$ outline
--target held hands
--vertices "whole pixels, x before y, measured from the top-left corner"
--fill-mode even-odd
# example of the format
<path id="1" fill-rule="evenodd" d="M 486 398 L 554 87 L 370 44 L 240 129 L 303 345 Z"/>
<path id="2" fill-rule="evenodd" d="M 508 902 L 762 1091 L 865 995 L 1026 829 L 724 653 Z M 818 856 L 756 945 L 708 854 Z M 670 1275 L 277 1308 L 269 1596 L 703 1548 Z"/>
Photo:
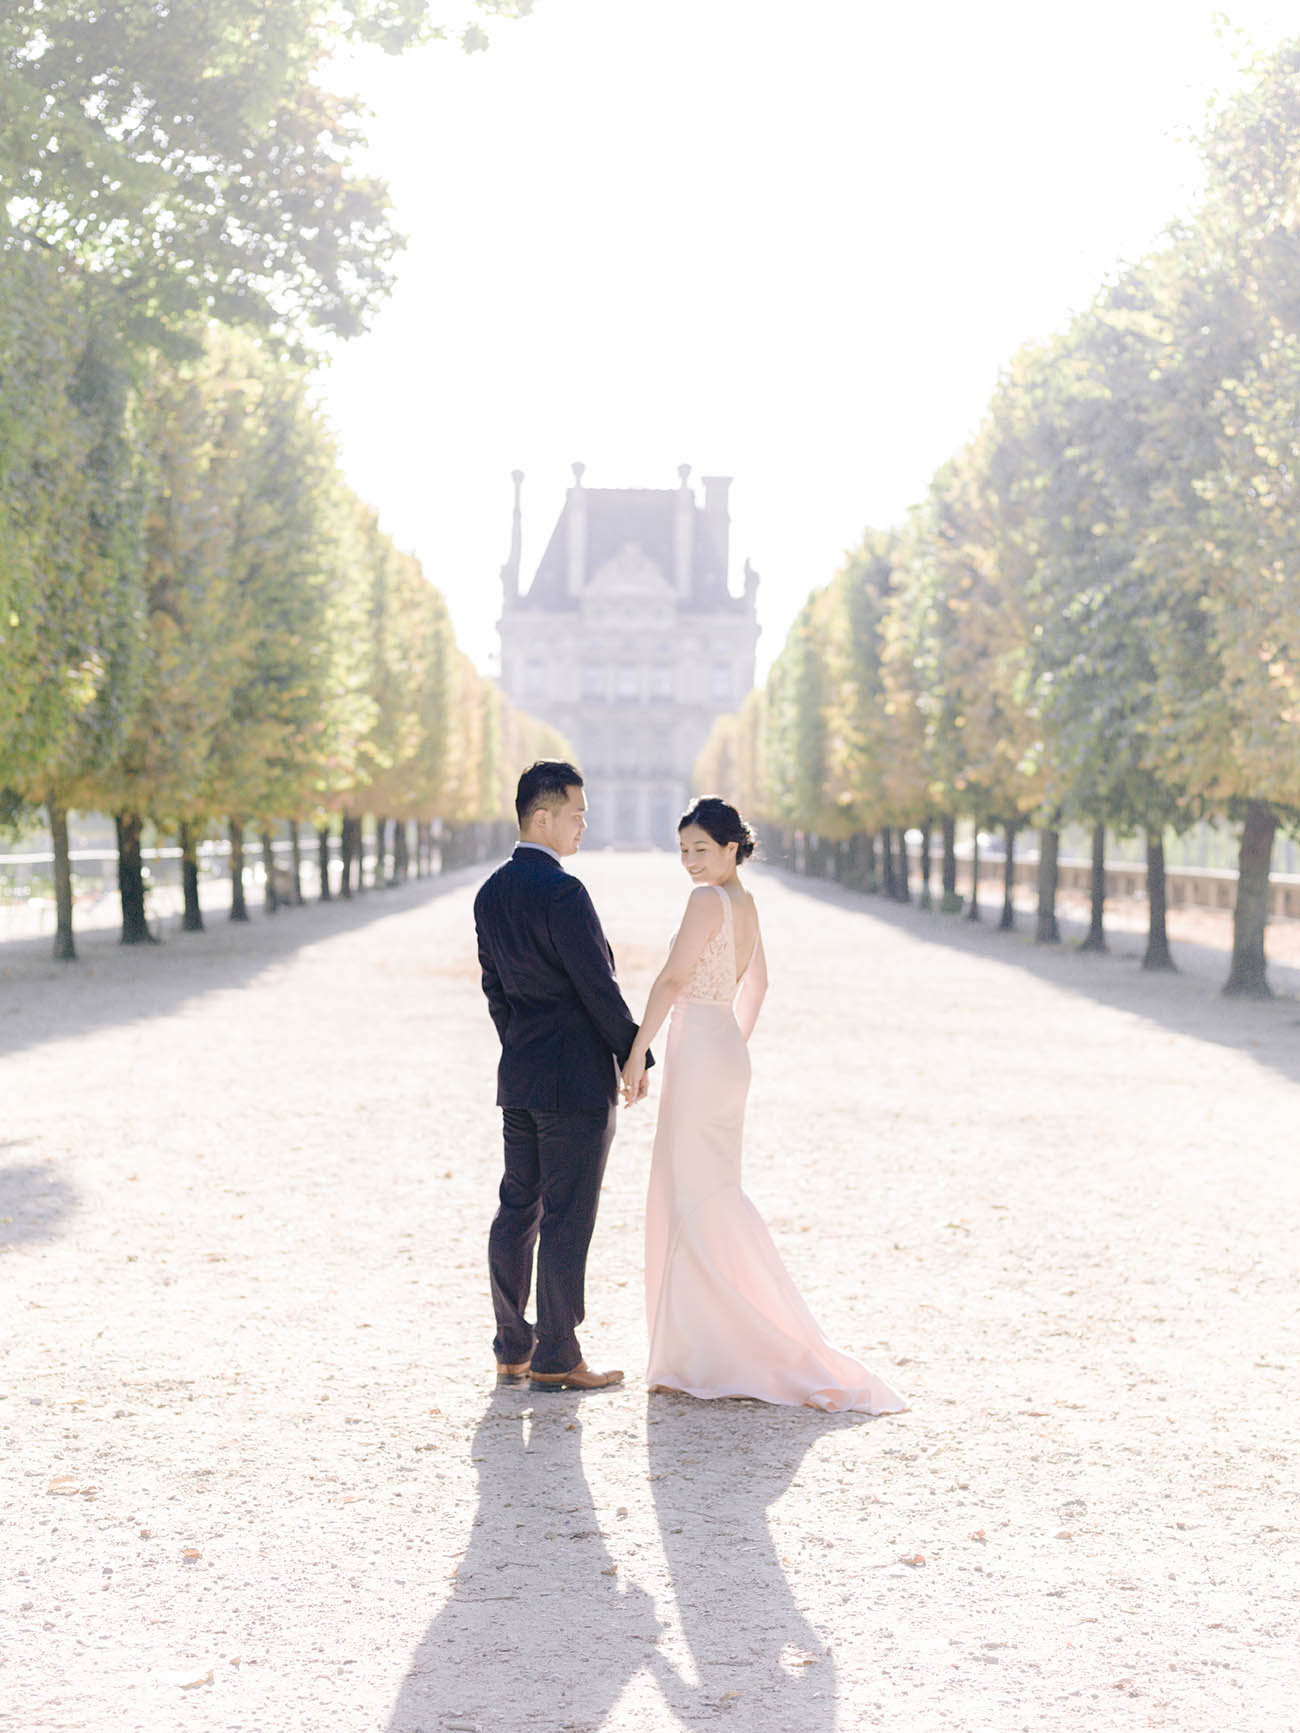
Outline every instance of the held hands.
<path id="1" fill-rule="evenodd" d="M 621 1093 L 624 1106 L 631 1106 L 645 1098 L 648 1093 L 648 1075 L 646 1071 L 644 1055 L 634 1048 L 622 1070 L 622 1082 Z"/>

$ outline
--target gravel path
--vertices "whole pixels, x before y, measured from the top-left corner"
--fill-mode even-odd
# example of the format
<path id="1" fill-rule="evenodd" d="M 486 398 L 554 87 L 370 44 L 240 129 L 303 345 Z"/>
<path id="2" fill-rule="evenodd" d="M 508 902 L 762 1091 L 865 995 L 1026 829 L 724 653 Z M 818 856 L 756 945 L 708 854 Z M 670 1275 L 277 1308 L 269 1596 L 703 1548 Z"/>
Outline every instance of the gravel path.
<path id="1" fill-rule="evenodd" d="M 1300 1726 L 1296 1474 L 1300 1437 L 1300 1003 L 1226 1004 L 1202 974 L 1143 978 L 1130 956 L 1088 957 L 766 872 L 755 875 L 775 985 L 755 1043 L 747 1183 L 827 1332 L 907 1391 L 914 1411 L 881 1421 L 645 1394 L 639 1245 L 652 1116 L 633 1111 L 615 1146 L 589 1276 L 588 1352 L 630 1372 L 624 1391 L 593 1398 L 492 1389 L 483 1243 L 497 1179 L 494 1038 L 478 988 L 469 926 L 477 871 L 132 952 L 91 933 L 76 971 L 14 946 L 0 960 L 0 1285 L 6 1349 L 0 1376 L 0 1728 L 207 1733 L 640 1733 L 730 1727 L 739 1733 L 1134 1728 L 1280 1733 Z M 582 862 L 638 1009 L 685 893 L 675 863 L 662 856 L 594 856 Z"/>

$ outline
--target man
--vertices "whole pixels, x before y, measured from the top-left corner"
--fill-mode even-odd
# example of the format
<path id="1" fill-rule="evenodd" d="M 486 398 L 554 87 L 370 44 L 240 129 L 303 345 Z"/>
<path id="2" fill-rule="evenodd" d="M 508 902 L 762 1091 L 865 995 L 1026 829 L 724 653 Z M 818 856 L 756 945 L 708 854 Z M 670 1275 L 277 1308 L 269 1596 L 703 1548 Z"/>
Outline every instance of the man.
<path id="1" fill-rule="evenodd" d="M 497 1328 L 495 1344 L 498 1381 L 521 1382 L 526 1375 L 535 1389 L 603 1389 L 623 1382 L 623 1371 L 595 1372 L 585 1364 L 575 1330 L 584 1317 L 585 1266 L 606 1160 L 615 1129 L 618 1076 L 638 1030 L 614 978 L 612 955 L 586 888 L 563 870 L 563 859 L 576 853 L 585 829 L 587 804 L 581 774 L 568 762 L 543 759 L 521 775 L 515 796 L 520 839 L 513 856 L 481 886 L 474 907 L 483 988 L 501 1041 L 497 1103 L 503 1109 L 504 1175 L 489 1238 L 489 1268 Z M 524 1319 L 537 1247 L 536 1329 Z"/>

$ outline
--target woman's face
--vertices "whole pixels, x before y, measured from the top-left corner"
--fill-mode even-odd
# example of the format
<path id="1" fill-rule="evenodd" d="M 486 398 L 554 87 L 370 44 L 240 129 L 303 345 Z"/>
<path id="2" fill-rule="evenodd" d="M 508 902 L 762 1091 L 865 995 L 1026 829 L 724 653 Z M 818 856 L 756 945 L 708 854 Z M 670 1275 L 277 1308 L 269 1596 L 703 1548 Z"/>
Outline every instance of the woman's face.
<path id="1" fill-rule="evenodd" d="M 701 826 L 689 825 L 679 831 L 679 843 L 682 863 L 694 883 L 707 885 L 725 882 L 735 871 L 737 843 L 718 844 Z"/>

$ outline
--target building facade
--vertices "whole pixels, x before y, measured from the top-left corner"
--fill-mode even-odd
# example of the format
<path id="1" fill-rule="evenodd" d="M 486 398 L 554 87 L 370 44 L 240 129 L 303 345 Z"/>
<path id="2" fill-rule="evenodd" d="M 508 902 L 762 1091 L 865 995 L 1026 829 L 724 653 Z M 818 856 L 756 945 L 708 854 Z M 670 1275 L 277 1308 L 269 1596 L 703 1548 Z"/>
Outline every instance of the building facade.
<path id="1" fill-rule="evenodd" d="M 692 767 L 718 716 L 734 711 L 753 685 L 757 636 L 756 604 L 758 576 L 746 561 L 742 592 L 734 595 L 729 584 L 729 477 L 703 477 L 701 503 L 683 464 L 676 489 L 593 489 L 583 486 L 584 465 L 573 464 L 573 484 L 528 590 L 520 592 L 521 472 L 514 472 L 515 501 L 510 556 L 502 571 L 501 684 L 510 701 L 556 727 L 573 743 L 585 781 L 590 810 L 588 837 L 591 844 L 675 847 L 675 824 L 692 792 Z"/>

